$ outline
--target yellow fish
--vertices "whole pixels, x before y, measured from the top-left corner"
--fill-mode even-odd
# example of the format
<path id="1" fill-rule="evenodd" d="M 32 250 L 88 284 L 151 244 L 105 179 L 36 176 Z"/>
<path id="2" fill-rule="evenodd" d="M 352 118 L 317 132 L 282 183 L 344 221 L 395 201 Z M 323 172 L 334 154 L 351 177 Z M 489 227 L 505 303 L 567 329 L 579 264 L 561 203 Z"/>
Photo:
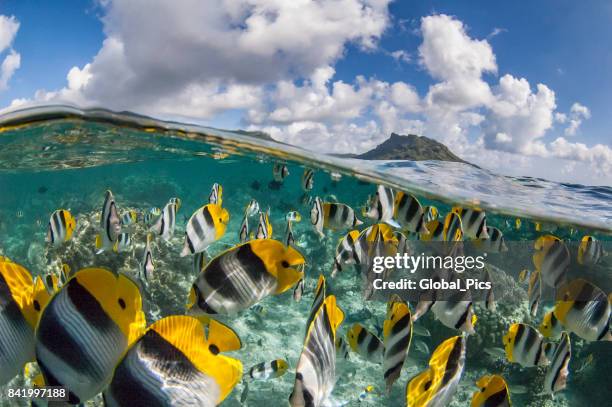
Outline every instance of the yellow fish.
<path id="1" fill-rule="evenodd" d="M 227 397 L 242 377 L 242 365 L 240 361 L 219 353 L 240 349 L 241 344 L 239 338 L 230 328 L 214 320 L 207 321 L 207 333 L 202 323 L 193 317 L 185 316 L 170 316 L 157 321 L 146 332 L 129 350 L 115 370 L 112 381 L 104 393 L 105 404 L 110 407 L 133 406 L 135 395 L 141 404 L 152 405 L 182 405 L 188 400 L 189 404 L 207 407 L 217 406 Z"/>
<path id="2" fill-rule="evenodd" d="M 87 268 L 76 273 L 51 300 L 43 312 L 36 331 L 36 358 L 47 385 L 68 387 L 70 403 L 77 404 L 87 401 L 103 390 L 111 379 L 115 368 L 128 348 L 143 334 L 146 324 L 139 287 L 125 275 L 116 276 L 110 271 L 98 268 Z"/>

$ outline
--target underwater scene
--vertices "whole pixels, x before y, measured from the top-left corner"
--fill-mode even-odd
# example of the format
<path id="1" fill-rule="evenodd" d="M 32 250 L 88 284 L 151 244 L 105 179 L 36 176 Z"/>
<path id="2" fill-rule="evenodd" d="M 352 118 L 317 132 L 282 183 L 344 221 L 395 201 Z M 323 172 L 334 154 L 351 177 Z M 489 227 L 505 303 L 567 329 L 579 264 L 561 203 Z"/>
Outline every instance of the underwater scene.
<path id="1" fill-rule="evenodd" d="M 612 188 L 559 184 L 540 179 L 502 177 L 462 163 L 357 160 L 321 155 L 266 139 L 258 133 L 233 132 L 160 121 L 136 115 L 53 107 L 22 111 L 0 118 L 0 406 L 48 405 L 40 393 L 18 394 L 14 391 L 59 386 L 69 392 L 49 405 L 126 406 L 150 405 L 251 406 L 575 406 L 610 404 L 612 265 Z M 473 289 L 443 291 L 447 288 L 465 286 L 470 281 Z"/>

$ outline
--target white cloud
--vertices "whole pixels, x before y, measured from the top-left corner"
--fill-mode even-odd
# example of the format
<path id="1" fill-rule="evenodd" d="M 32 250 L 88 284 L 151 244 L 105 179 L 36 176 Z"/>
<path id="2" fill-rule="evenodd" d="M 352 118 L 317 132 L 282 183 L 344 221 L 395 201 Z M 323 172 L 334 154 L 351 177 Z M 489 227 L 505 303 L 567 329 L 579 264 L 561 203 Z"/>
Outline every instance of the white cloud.
<path id="1" fill-rule="evenodd" d="M 564 132 L 566 136 L 574 136 L 577 132 L 582 123 L 584 119 L 589 119 L 591 116 L 590 110 L 587 107 L 576 102 L 571 106 L 569 116 L 569 124 L 566 128 Z"/>
<path id="2" fill-rule="evenodd" d="M 403 63 L 410 63 L 412 59 L 410 55 L 407 51 L 403 50 L 398 50 L 394 51 L 389 53 L 389 54 L 395 61 Z"/>
<path id="3" fill-rule="evenodd" d="M 297 0 L 290 1 L 276 0 L 187 0 L 179 3 L 160 0 L 104 1 L 104 29 L 107 37 L 98 53 L 86 67 L 73 69 L 87 72 L 87 81 L 67 85 L 65 89 L 50 95 L 40 94 L 43 99 L 72 99 L 117 109 L 129 109 L 155 114 L 163 113 L 180 115 L 192 112 L 202 116 L 215 114 L 220 108 L 244 108 L 253 105 L 233 96 L 248 93 L 247 100 L 259 92 L 254 88 L 300 77 L 310 77 L 314 72 L 335 62 L 342 56 L 348 42 L 366 49 L 372 49 L 388 24 L 389 18 L 387 7 L 389 0 L 325 0 L 321 1 Z M 205 98 L 216 91 L 225 94 L 222 101 Z M 200 97 L 194 97 L 201 90 Z"/>
<path id="4" fill-rule="evenodd" d="M 0 15 L 0 53 L 3 52 L 12 45 L 12 43 L 19 29 L 20 24 L 14 16 L 9 17 L 4 15 Z"/>
<path id="5" fill-rule="evenodd" d="M 495 27 L 492 31 L 487 37 L 489 39 L 508 31 L 507 29 L 503 28 Z"/>
<path id="6" fill-rule="evenodd" d="M 0 67 L 0 92 L 8 87 L 8 82 L 13 75 L 16 70 L 20 67 L 21 59 L 20 54 L 12 50 L 5 58 L 2 63 Z"/>
<path id="7" fill-rule="evenodd" d="M 537 141 L 545 135 L 546 131 L 552 128 L 556 105 L 554 92 L 544 84 L 538 84 L 534 93 L 525 77 L 519 79 L 507 74 L 500 78 L 499 83 L 495 90 L 495 96 L 493 101 L 488 107 L 487 117 L 483 128 L 485 144 L 487 148 L 517 153 L 527 153 L 534 154 L 539 148 Z M 504 133 L 511 139 L 511 143 L 506 141 L 500 142 L 497 137 L 498 133 Z"/>
<path id="8" fill-rule="evenodd" d="M 15 38 L 21 24 L 16 20 L 14 16 L 8 17 L 4 15 L 0 15 L 0 53 L 4 53 L 8 49 L 10 49 L 8 53 L 4 58 L 0 67 L 0 91 L 4 90 L 8 87 L 8 83 L 14 73 L 20 66 L 21 62 L 21 58 L 20 54 L 10 48 Z"/>

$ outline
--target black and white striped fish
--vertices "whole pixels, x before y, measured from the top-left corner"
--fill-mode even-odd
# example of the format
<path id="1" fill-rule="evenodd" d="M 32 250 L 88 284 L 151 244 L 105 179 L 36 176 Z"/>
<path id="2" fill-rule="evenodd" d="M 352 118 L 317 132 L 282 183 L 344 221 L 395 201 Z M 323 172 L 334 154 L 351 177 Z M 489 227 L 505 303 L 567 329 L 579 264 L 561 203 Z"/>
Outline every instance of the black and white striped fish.
<path id="1" fill-rule="evenodd" d="M 336 249 L 331 277 L 335 277 L 338 272 L 342 271 L 343 265 L 350 264 L 355 264 L 357 260 L 355 252 L 356 250 L 356 243 L 360 235 L 359 230 L 354 230 L 347 233 L 340 241 Z"/>
<path id="2" fill-rule="evenodd" d="M 359 323 L 355 323 L 351 328 L 347 334 L 347 340 L 352 350 L 368 361 L 380 363 L 383 356 L 384 346 L 382 341 L 377 336 L 370 332 Z"/>
<path id="3" fill-rule="evenodd" d="M 324 213 L 322 203 L 318 195 L 313 201 L 310 213 L 310 217 L 311 223 L 318 234 L 322 237 L 324 237 L 323 231 L 324 223 Z"/>
<path id="4" fill-rule="evenodd" d="M 222 253 L 210 261 L 194 282 L 189 297 L 188 307 L 192 313 L 218 314 L 232 314 L 250 307 L 270 295 L 280 294 L 292 287 L 303 277 L 303 271 L 298 270 L 305 262 L 304 258 L 294 247 L 288 247 L 279 241 L 268 239 L 259 239 L 240 244 Z"/>
<path id="5" fill-rule="evenodd" d="M 179 315 L 166 317 L 154 323 L 138 341 L 127 352 L 117 367 L 112 380 L 103 394 L 104 404 L 109 407 L 125 407 L 137 405 L 150 406 L 170 406 L 187 405 L 213 407 L 223 402 L 242 377 L 242 365 L 240 361 L 219 353 L 239 349 L 241 345 L 240 340 L 230 328 L 212 320 L 208 324 L 207 333 L 202 322 L 192 317 Z"/>
<path id="6" fill-rule="evenodd" d="M 245 210 L 247 216 L 253 216 L 259 212 L 260 208 L 258 203 L 255 199 L 251 199 Z"/>
<path id="7" fill-rule="evenodd" d="M 293 293 L 293 298 L 296 302 L 300 302 L 304 292 L 304 280 L 302 277 L 297 283 L 294 288 Z"/>
<path id="8" fill-rule="evenodd" d="M 142 262 L 139 263 L 139 273 L 140 278 L 145 284 L 151 281 L 155 268 L 153 260 L 152 252 L 151 247 L 152 238 L 152 234 L 148 233 L 146 239 Z"/>
<path id="9" fill-rule="evenodd" d="M 345 204 L 332 202 L 325 202 L 323 205 L 323 213 L 324 217 L 323 226 L 335 230 L 355 227 L 364 223 L 357 218 L 354 209 Z"/>
<path id="10" fill-rule="evenodd" d="M 146 322 L 142 307 L 142 302 L 138 286 L 124 275 L 115 276 L 112 272 L 102 269 L 91 268 L 79 271 L 51 300 L 44 310 L 36 331 L 36 358 L 47 386 L 62 386 L 69 389 L 68 398 L 71 405 L 87 401 L 103 390 L 110 381 L 117 365 L 130 345 L 144 332 Z"/>
<path id="11" fill-rule="evenodd" d="M 579 246 L 577 260 L 579 264 L 584 265 L 595 265 L 599 263 L 602 257 L 606 255 L 601 242 L 593 237 L 588 235 L 583 237 Z"/>
<path id="12" fill-rule="evenodd" d="M 568 249 L 564 242 L 556 236 L 550 235 L 539 236 L 534 245 L 535 252 L 533 256 L 533 262 L 536 269 L 540 271 L 542 281 L 553 288 L 557 288 L 561 285 L 566 282 L 568 270 L 570 263 L 570 254 Z"/>
<path id="13" fill-rule="evenodd" d="M 274 181 L 281 183 L 288 175 L 290 175 L 288 168 L 285 164 L 279 163 L 275 163 L 273 167 L 273 177 Z"/>
<path id="14" fill-rule="evenodd" d="M 168 202 L 164 208 L 163 208 L 161 216 L 157 219 L 156 223 L 152 226 L 150 230 L 163 239 L 167 241 L 173 236 L 176 224 L 176 215 L 179 207 L 176 202 Z"/>
<path id="15" fill-rule="evenodd" d="M 294 246 L 295 244 L 295 237 L 292 228 L 292 222 L 291 220 L 287 220 L 287 222 L 284 239 L 284 243 L 288 246 Z"/>
<path id="16" fill-rule="evenodd" d="M 129 251 L 131 248 L 132 244 L 132 240 L 129 233 L 125 232 L 119 234 L 118 238 L 112 250 L 119 253 Z"/>
<path id="17" fill-rule="evenodd" d="M 113 246 L 116 241 L 121 229 L 121 221 L 118 215 L 114 197 L 111 191 L 107 190 L 105 194 L 105 198 L 100 219 L 100 231 L 96 238 L 96 248 L 99 253 L 106 250 L 112 250 Z"/>
<path id="18" fill-rule="evenodd" d="M 273 228 L 269 218 L 270 210 L 269 207 L 267 212 L 259 212 L 259 221 L 256 233 L 255 234 L 255 239 L 267 239 L 272 238 Z"/>
<path id="19" fill-rule="evenodd" d="M 121 222 L 122 226 L 128 226 L 136 222 L 137 220 L 138 215 L 136 211 L 134 210 L 129 210 L 125 212 L 121 218 Z"/>
<path id="20" fill-rule="evenodd" d="M 329 401 L 336 381 L 335 375 L 336 355 L 335 343 L 337 330 L 344 318 L 344 313 L 336 304 L 336 298 L 332 295 L 325 297 L 324 281 L 320 281 L 318 293 L 322 294 L 319 298 L 316 294 L 311 311 L 311 316 L 308 321 L 306 335 L 303 349 L 297 364 L 295 380 L 293 390 L 289 398 L 291 407 L 320 406 Z M 317 300 L 324 297 L 322 301 Z"/>
<path id="21" fill-rule="evenodd" d="M 394 211 L 394 193 L 392 189 L 378 184 L 376 194 L 369 198 L 363 211 L 364 216 L 377 222 L 387 223 L 394 227 L 398 228 L 401 226 L 393 219 Z"/>
<path id="22" fill-rule="evenodd" d="M 209 245 L 222 237 L 225 233 L 229 217 L 229 212 L 217 204 L 208 204 L 195 211 L 187 223 L 185 231 L 185 240 L 183 248 L 180 255 L 183 257 L 189 254 L 194 254 L 205 250 Z"/>
<path id="23" fill-rule="evenodd" d="M 432 311 L 441 323 L 450 328 L 457 329 L 468 334 L 475 334 L 475 326 L 477 319 L 473 309 L 473 303 L 468 292 L 458 292 L 455 296 L 446 300 L 435 301 L 431 308 Z"/>
<path id="24" fill-rule="evenodd" d="M 350 352 L 349 347 L 346 342 L 341 336 L 337 336 L 336 339 L 335 344 L 337 356 L 338 356 L 343 359 L 349 359 Z"/>
<path id="25" fill-rule="evenodd" d="M 302 190 L 306 192 L 307 192 L 313 189 L 314 183 L 314 172 L 311 168 L 306 168 L 303 173 L 301 182 Z"/>
<path id="26" fill-rule="evenodd" d="M 209 200 L 209 204 L 213 204 L 217 205 L 222 206 L 222 196 L 223 190 L 222 186 L 217 183 L 214 183 L 212 187 L 210 192 L 208 202 Z"/>
<path id="27" fill-rule="evenodd" d="M 610 331 L 612 323 L 612 295 L 607 296 L 601 289 L 588 281 L 583 279 L 576 279 L 558 288 L 557 299 L 554 311 L 554 315 L 561 323 L 565 329 L 588 341 L 612 341 L 612 334 Z"/>
<path id="28" fill-rule="evenodd" d="M 569 364 L 571 357 L 571 344 L 568 332 L 563 332 L 560 341 L 556 346 L 551 362 L 547 369 L 544 380 L 544 393 L 553 394 L 566 388 L 566 386 L 569 373 Z"/>
<path id="29" fill-rule="evenodd" d="M 466 343 L 467 337 L 463 336 L 456 336 L 448 339 L 441 343 L 434 351 L 429 360 L 429 367 L 424 371 L 409 381 L 406 390 L 406 406 L 423 406 L 438 407 L 447 406 L 453 398 L 464 370 L 465 365 Z"/>
<path id="30" fill-rule="evenodd" d="M 398 298 L 391 297 L 388 306 L 387 317 L 383 325 L 383 342 L 384 346 L 383 367 L 387 393 L 389 393 L 393 384 L 400 376 L 401 370 L 408 353 L 412 336 L 412 322 L 410 310 L 407 304 Z"/>
<path id="31" fill-rule="evenodd" d="M 539 305 L 541 298 L 542 293 L 541 276 L 539 270 L 534 270 L 531 274 L 529 280 L 528 296 L 529 304 L 529 308 L 531 316 L 536 316 Z"/>
<path id="32" fill-rule="evenodd" d="M 495 253 L 500 253 L 507 252 L 508 250 L 503 234 L 498 228 L 487 226 L 487 233 L 489 237 L 487 238 L 480 239 L 476 241 L 479 246 L 484 252 Z"/>
<path id="33" fill-rule="evenodd" d="M 439 215 L 439 211 L 436 206 L 431 205 L 423 208 L 424 216 L 424 222 L 427 223 L 438 219 Z"/>
<path id="34" fill-rule="evenodd" d="M 404 229 L 414 233 L 425 233 L 428 231 L 425 227 L 425 214 L 423 209 L 417 198 L 410 194 L 401 191 L 396 194 L 394 201 L 394 218 L 401 226 Z"/>
<path id="35" fill-rule="evenodd" d="M 251 367 L 247 373 L 246 377 L 251 380 L 266 380 L 272 378 L 277 378 L 283 376 L 287 371 L 289 367 L 287 363 L 284 359 L 276 359 L 269 362 L 262 362 Z"/>
<path id="36" fill-rule="evenodd" d="M 464 234 L 469 238 L 476 239 L 488 239 L 489 237 L 487 229 L 486 214 L 483 210 L 477 209 L 468 209 L 456 206 L 452 208 L 452 212 L 460 216 Z"/>
<path id="37" fill-rule="evenodd" d="M 51 216 L 48 225 L 48 229 L 46 241 L 54 245 L 58 245 L 71 239 L 72 236 L 76 227 L 76 220 L 68 210 L 62 209 L 54 211 Z"/>
<path id="38" fill-rule="evenodd" d="M 536 329 L 529 325 L 521 323 L 516 323 L 511 325 L 507 333 L 503 338 L 503 341 L 508 361 L 519 364 L 524 367 L 542 366 L 546 365 L 550 362 L 546 357 L 547 345 L 544 341 L 544 338 Z"/>
<path id="39" fill-rule="evenodd" d="M 249 240 L 249 229 L 248 212 L 245 212 L 245 214 L 242 221 L 239 232 L 239 243 L 243 243 Z"/>

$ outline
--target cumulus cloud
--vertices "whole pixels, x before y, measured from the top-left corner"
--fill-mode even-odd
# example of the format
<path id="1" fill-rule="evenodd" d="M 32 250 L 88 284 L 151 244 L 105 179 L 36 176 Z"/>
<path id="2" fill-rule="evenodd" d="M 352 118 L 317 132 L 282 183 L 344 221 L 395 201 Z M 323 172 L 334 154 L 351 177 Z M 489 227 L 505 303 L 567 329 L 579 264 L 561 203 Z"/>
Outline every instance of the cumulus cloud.
<path id="1" fill-rule="evenodd" d="M 42 98 L 68 100 L 72 98 L 117 109 L 129 109 L 157 113 L 193 114 L 205 118 L 224 108 L 245 108 L 260 90 L 255 88 L 298 77 L 308 77 L 321 68 L 332 64 L 341 57 L 348 42 L 366 49 L 372 49 L 388 23 L 387 0 L 292 1 L 238 0 L 187 0 L 179 3 L 160 0 L 110 0 L 102 3 L 104 10 L 104 29 L 107 37 L 98 53 L 86 67 L 75 68 L 87 72 L 88 79 Z M 222 100 L 206 98 L 217 92 L 224 94 Z"/>
<path id="2" fill-rule="evenodd" d="M 566 136 L 574 136 L 577 132 L 583 121 L 590 118 L 591 116 L 590 110 L 587 107 L 576 102 L 571 106 L 569 116 L 569 123 L 564 132 Z"/>
<path id="3" fill-rule="evenodd" d="M 556 105 L 554 92 L 544 84 L 538 84 L 534 93 L 529 83 L 525 78 L 516 78 L 507 74 L 500 78 L 493 101 L 488 106 L 488 112 L 483 128 L 485 144 L 487 148 L 519 153 L 534 153 L 539 145 L 537 141 L 543 137 L 547 131 L 552 127 Z M 501 132 L 506 135 L 501 142 L 498 136 Z"/>
<path id="4" fill-rule="evenodd" d="M 4 90 L 7 88 L 9 80 L 10 80 L 16 70 L 20 67 L 21 61 L 21 55 L 14 50 L 10 48 L 14 40 L 19 29 L 20 23 L 16 20 L 14 16 L 9 17 L 4 15 L 0 15 L 0 54 L 4 53 L 8 49 L 8 53 L 4 58 L 0 66 L 0 91 Z"/>

